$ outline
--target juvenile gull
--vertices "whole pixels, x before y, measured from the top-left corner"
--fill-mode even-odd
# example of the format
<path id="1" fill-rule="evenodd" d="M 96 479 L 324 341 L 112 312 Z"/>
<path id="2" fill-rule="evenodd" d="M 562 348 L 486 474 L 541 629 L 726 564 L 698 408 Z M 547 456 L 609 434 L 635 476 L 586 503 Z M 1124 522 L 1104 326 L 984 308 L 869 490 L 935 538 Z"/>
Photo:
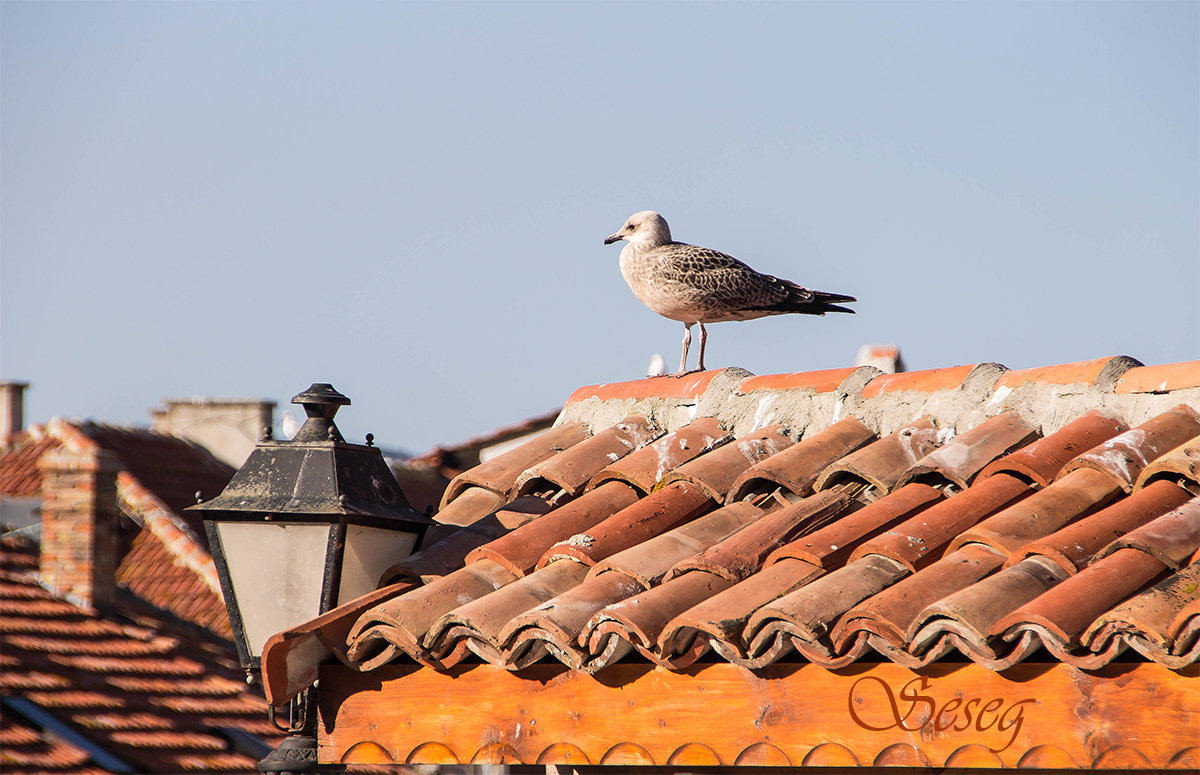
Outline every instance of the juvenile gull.
<path id="1" fill-rule="evenodd" d="M 855 311 L 836 303 L 857 301 L 853 296 L 810 290 L 790 281 L 758 272 L 736 258 L 711 249 L 673 241 L 668 224 L 658 212 L 641 211 L 629 217 L 621 229 L 605 238 L 606 245 L 622 240 L 628 241 L 620 253 L 620 266 L 623 277 L 636 296 L 653 311 L 686 325 L 678 375 L 685 372 L 692 325 L 698 324 L 700 332 L 697 370 L 704 370 L 704 355 L 707 335 L 704 323 L 745 320 L 787 313 L 822 315 L 830 311 L 851 313 Z"/>

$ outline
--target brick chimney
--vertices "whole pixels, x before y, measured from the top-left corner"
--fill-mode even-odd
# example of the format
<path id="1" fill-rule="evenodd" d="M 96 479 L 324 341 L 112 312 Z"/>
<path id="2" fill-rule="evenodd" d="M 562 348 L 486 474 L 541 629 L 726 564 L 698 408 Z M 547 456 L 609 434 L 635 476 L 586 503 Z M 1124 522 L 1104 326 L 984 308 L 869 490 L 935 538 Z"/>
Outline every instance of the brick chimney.
<path id="1" fill-rule="evenodd" d="M 120 514 L 117 502 L 116 478 L 120 467 L 118 459 L 111 453 L 101 450 L 77 452 L 63 448 L 42 456 L 38 466 L 43 477 L 40 560 L 40 573 L 43 583 L 52 591 L 89 610 L 109 608 L 116 600 L 116 572 L 118 560 L 118 526 Z"/>
<path id="2" fill-rule="evenodd" d="M 12 434 L 21 431 L 24 426 L 24 390 L 28 387 L 29 383 L 17 381 L 0 381 L 0 442 Z"/>

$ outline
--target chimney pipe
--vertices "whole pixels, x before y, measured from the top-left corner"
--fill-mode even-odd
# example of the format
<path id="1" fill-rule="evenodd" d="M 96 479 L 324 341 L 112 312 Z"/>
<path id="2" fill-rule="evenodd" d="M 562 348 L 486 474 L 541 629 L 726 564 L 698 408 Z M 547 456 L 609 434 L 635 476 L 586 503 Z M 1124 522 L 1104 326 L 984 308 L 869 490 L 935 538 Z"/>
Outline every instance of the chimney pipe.
<path id="1" fill-rule="evenodd" d="M 116 574 L 118 558 L 118 530 L 120 515 L 117 497 L 117 475 L 121 465 L 115 455 L 103 450 L 72 451 L 62 448 L 42 456 L 38 466 L 43 476 L 40 560 L 40 575 L 47 588 L 86 609 L 94 611 L 111 607 L 116 601 Z"/>
<path id="2" fill-rule="evenodd" d="M 11 435 L 21 431 L 24 426 L 24 391 L 30 384 L 26 382 L 14 381 L 0 381 L 0 440 L 6 439 Z"/>

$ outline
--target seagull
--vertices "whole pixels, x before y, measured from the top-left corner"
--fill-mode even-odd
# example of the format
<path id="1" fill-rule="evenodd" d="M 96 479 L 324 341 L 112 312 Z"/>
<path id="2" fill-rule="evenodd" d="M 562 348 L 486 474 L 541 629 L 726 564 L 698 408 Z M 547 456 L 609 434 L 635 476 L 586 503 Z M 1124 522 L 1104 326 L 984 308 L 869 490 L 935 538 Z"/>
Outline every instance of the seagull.
<path id="1" fill-rule="evenodd" d="M 698 324 L 700 333 L 697 371 L 703 371 L 706 340 L 705 323 L 747 320 L 767 316 L 791 313 L 823 315 L 827 312 L 855 312 L 837 303 L 858 301 L 853 296 L 810 290 L 791 281 L 758 272 L 738 259 L 711 249 L 674 241 L 666 220 L 657 212 L 647 210 L 632 214 L 618 231 L 605 238 L 606 245 L 623 240 L 627 243 L 620 252 L 620 266 L 623 277 L 635 295 L 654 312 L 685 324 L 680 368 L 673 376 L 687 375 L 686 364 L 692 337 L 692 326 Z"/>

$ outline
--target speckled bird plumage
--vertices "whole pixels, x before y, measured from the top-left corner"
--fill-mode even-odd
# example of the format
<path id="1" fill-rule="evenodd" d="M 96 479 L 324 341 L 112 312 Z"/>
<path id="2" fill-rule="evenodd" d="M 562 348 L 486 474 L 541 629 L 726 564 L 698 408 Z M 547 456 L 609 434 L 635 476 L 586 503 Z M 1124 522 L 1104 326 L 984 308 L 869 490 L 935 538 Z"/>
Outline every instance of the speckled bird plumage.
<path id="1" fill-rule="evenodd" d="M 704 369 L 705 323 L 746 320 L 765 316 L 792 313 L 822 315 L 830 311 L 854 313 L 837 303 L 857 301 L 851 296 L 810 290 L 791 281 L 758 272 L 740 260 L 718 251 L 672 240 L 668 223 L 655 211 L 642 211 L 632 215 L 621 229 L 605 239 L 605 244 L 626 240 L 620 255 L 621 273 L 634 294 L 653 311 L 685 324 L 684 346 L 679 373 L 684 373 L 692 326 L 699 323 L 701 334 L 698 368 Z"/>

